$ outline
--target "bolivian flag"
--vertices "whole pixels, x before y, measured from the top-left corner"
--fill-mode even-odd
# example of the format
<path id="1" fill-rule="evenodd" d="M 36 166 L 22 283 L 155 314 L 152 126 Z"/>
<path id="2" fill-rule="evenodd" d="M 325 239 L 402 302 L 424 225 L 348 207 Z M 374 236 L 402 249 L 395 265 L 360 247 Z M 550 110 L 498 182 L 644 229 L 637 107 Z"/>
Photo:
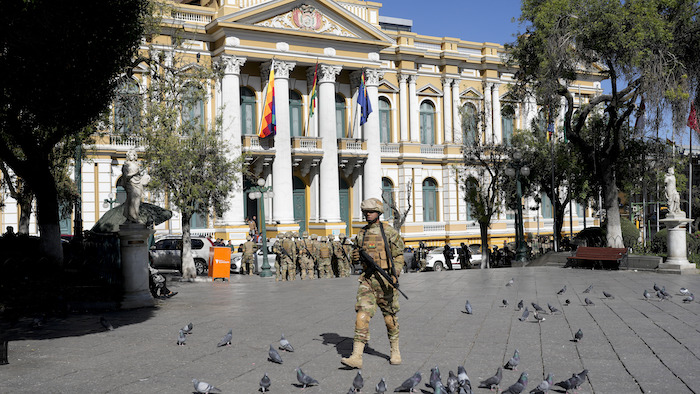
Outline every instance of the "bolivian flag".
<path id="1" fill-rule="evenodd" d="M 276 121 L 275 110 L 274 87 L 274 65 L 270 67 L 269 81 L 268 81 L 266 97 L 263 109 L 263 115 L 260 129 L 258 133 L 259 138 L 264 138 L 276 135 Z"/>

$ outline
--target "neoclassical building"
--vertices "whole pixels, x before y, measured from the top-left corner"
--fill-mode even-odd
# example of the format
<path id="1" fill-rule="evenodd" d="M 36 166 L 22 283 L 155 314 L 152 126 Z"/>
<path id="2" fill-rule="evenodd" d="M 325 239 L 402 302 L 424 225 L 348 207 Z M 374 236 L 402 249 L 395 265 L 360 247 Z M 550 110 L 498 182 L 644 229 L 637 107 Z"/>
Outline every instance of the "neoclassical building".
<path id="1" fill-rule="evenodd" d="M 537 115 L 536 104 L 511 101 L 508 95 L 514 72 L 503 63 L 503 44 L 472 42 L 457 38 L 435 37 L 412 32 L 412 21 L 381 14 L 381 3 L 356 0 L 335 1 L 329 0 L 200 0 L 176 2 L 165 22 L 188 34 L 181 50 L 193 58 L 210 60 L 224 68 L 224 77 L 198 109 L 203 119 L 212 119 L 223 110 L 225 141 L 230 141 L 233 156 L 244 155 L 252 177 L 242 179 L 223 217 L 194 217 L 193 232 L 240 243 L 247 231 L 246 218 L 259 215 L 259 200 L 248 199 L 248 191 L 260 177 L 273 189 L 274 197 L 263 198 L 268 234 L 298 230 L 321 234 L 355 233 L 364 224 L 359 207 L 363 198 L 382 197 L 403 211 L 411 207 L 402 231 L 409 245 L 422 240 L 434 245 L 451 242 L 479 243 L 479 228 L 465 203 L 455 168 L 463 164 L 462 143 L 466 139 L 507 143 L 514 130 L 526 128 Z M 119 202 L 121 193 L 116 183 L 127 149 L 140 146 L 137 138 L 125 138 L 115 131 L 90 148 L 90 159 L 82 164 L 82 219 L 87 230 L 110 208 L 102 205 L 114 195 Z M 276 136 L 262 140 L 257 137 L 270 69 L 275 71 Z M 552 210 L 545 195 L 541 206 L 525 210 L 525 233 L 552 234 Z M 503 211 L 493 223 L 491 245 L 514 239 L 513 212 Z M 599 79 L 593 76 L 570 87 L 579 103 L 602 92 Z M 362 126 L 356 100 L 362 76 L 373 111 Z M 590 210 L 574 205 L 565 220 L 565 229 L 580 230 Z M 19 209 L 7 198 L 1 225 L 16 225 Z M 157 228 L 159 233 L 180 232 L 178 213 Z M 313 117 L 308 111 L 315 70 L 317 74 L 318 101 Z M 167 49 L 167 35 L 152 40 Z M 65 233 L 71 232 L 72 218 L 65 218 Z"/>

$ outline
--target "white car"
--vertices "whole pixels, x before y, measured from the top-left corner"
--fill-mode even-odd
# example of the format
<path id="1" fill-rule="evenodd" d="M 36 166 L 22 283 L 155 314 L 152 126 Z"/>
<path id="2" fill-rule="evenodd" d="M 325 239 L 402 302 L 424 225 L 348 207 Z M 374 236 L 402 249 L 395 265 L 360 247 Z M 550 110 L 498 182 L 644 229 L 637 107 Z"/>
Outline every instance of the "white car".
<path id="1" fill-rule="evenodd" d="M 182 245 L 182 236 L 165 236 L 156 240 L 154 245 L 149 249 L 149 258 L 151 266 L 156 269 L 166 269 L 177 270 L 182 273 L 181 261 Z M 213 243 L 208 238 L 196 236 L 191 236 L 191 250 L 195 265 L 197 275 L 202 275 L 206 273 L 208 269 L 209 250 L 213 247 Z"/>
<path id="2" fill-rule="evenodd" d="M 434 271 L 441 271 L 447 269 L 447 267 L 443 253 L 444 247 L 439 247 L 429 251 L 426 258 L 426 269 L 430 269 Z M 478 245 L 470 245 L 471 256 L 470 263 L 473 267 L 481 262 L 482 256 Z M 462 269 L 459 260 L 459 248 L 452 247 L 453 257 L 450 263 L 453 269 Z"/>
<path id="3" fill-rule="evenodd" d="M 237 252 L 231 254 L 231 260 L 230 273 L 241 273 L 242 257 L 242 253 Z M 254 273 L 257 274 L 262 271 L 263 260 L 262 245 L 258 244 L 258 249 L 255 254 L 255 264 Z M 276 272 L 274 264 L 276 259 L 276 254 L 272 252 L 272 245 L 275 243 L 268 240 L 268 261 L 270 268 L 273 273 Z"/>

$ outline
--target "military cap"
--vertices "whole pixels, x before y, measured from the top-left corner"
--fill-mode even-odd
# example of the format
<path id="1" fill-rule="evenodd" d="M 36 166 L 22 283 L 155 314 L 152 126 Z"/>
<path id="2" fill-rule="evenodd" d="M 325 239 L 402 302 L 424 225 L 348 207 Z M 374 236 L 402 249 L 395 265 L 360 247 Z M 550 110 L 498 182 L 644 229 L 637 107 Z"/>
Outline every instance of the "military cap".
<path id="1" fill-rule="evenodd" d="M 318 238 L 317 234 L 314 233 L 310 235 L 310 236 L 312 240 L 316 240 Z"/>
<path id="2" fill-rule="evenodd" d="M 361 206 L 361 210 L 364 211 L 372 211 L 380 213 L 380 214 L 384 212 L 383 203 L 377 198 L 370 198 L 363 201 L 362 200 Z"/>
<path id="3" fill-rule="evenodd" d="M 250 235 L 247 235 L 246 238 L 246 240 L 250 241 L 252 239 Z"/>
<path id="4" fill-rule="evenodd" d="M 326 236 L 322 236 L 321 238 L 321 242 L 327 242 L 327 240 L 328 240 Z"/>
<path id="5" fill-rule="evenodd" d="M 346 234 L 344 233 L 340 233 L 339 235 L 339 239 L 341 239 L 341 240 L 346 238 Z"/>

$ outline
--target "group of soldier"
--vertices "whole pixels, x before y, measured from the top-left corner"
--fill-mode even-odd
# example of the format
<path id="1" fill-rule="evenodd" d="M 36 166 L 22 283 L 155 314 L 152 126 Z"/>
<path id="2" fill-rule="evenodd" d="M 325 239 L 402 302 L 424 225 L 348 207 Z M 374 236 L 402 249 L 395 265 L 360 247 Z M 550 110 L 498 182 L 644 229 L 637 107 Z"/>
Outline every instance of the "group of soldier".
<path id="1" fill-rule="evenodd" d="M 278 234 L 278 239 L 271 248 L 276 255 L 275 263 L 276 275 L 276 281 L 294 280 L 299 273 L 300 279 L 331 278 L 336 276 L 336 272 L 339 277 L 349 277 L 351 273 L 352 243 L 342 232 L 336 240 L 323 236 L 319 238 L 317 234 L 310 234 L 303 232 L 300 237 L 298 232 L 287 232 Z M 256 244 L 251 241 L 249 236 L 247 242 L 243 244 L 242 273 L 252 275 L 254 270 L 254 256 L 256 249 Z"/>

